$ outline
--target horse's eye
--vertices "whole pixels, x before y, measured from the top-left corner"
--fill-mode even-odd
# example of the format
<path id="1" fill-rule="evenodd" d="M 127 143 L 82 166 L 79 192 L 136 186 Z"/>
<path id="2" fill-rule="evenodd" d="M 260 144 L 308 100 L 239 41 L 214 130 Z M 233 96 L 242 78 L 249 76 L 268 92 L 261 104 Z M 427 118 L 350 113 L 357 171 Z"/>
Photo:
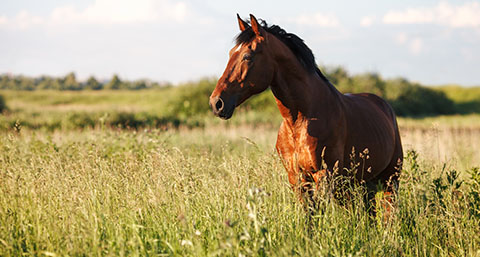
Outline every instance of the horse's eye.
<path id="1" fill-rule="evenodd" d="M 241 59 L 245 61 L 246 60 L 251 60 L 252 59 L 252 55 L 248 53 L 247 53 L 243 55 L 243 59 Z"/>

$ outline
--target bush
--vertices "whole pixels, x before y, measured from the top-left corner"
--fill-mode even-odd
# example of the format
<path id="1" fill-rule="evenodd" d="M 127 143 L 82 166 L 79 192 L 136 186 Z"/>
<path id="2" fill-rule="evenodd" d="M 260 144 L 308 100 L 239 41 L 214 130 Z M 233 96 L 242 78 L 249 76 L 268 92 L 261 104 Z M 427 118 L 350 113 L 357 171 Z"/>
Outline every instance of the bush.
<path id="1" fill-rule="evenodd" d="M 189 83 L 178 86 L 176 94 L 173 97 L 169 102 L 169 110 L 171 114 L 176 117 L 185 118 L 207 113 L 210 109 L 208 101 L 210 95 L 214 89 L 217 82 L 217 80 L 212 78 L 205 78 L 196 83 Z"/>
<path id="2" fill-rule="evenodd" d="M 417 84 L 412 84 L 404 79 L 390 80 L 386 83 L 387 87 L 387 99 L 391 104 L 398 116 L 419 116 L 438 115 L 451 114 L 455 113 L 455 106 L 452 100 L 449 99 L 443 92 L 430 88 L 421 86 Z"/>
<path id="3" fill-rule="evenodd" d="M 378 74 L 374 73 L 365 73 L 361 74 L 339 80 L 337 86 L 340 91 L 344 93 L 362 93 L 366 92 L 375 94 L 381 97 L 385 97 L 385 81 Z"/>
<path id="4" fill-rule="evenodd" d="M 3 96 L 1 94 L 0 96 L 0 114 L 7 110 L 8 109 L 6 103 L 6 102 Z"/>
<path id="5" fill-rule="evenodd" d="M 456 107 L 456 112 L 463 114 L 476 113 L 480 113 L 480 87 L 463 87 L 456 85 L 450 85 L 448 86 L 444 86 L 436 88 L 446 94 L 448 98 L 452 99 L 455 103 Z"/>
<path id="6" fill-rule="evenodd" d="M 257 110 L 265 113 L 272 114 L 277 113 L 278 109 L 275 98 L 272 93 L 270 88 L 263 92 L 258 95 L 254 96 L 253 96 L 246 101 L 242 106 L 240 106 L 241 109 L 252 110 Z"/>
<path id="7" fill-rule="evenodd" d="M 208 102 L 209 97 L 216 86 L 217 80 L 212 78 L 207 78 L 195 83 L 189 83 L 181 85 L 177 88 L 176 96 L 171 99 L 169 103 L 170 111 L 170 115 L 184 119 L 185 118 L 190 118 L 196 115 L 202 115 L 210 112 L 210 108 Z M 265 91 L 246 100 L 247 101 L 237 108 L 240 110 L 256 110 L 265 113 L 273 113 L 277 112 L 277 107 L 275 99 L 272 94 L 270 88 Z"/>
<path id="8" fill-rule="evenodd" d="M 388 100 L 391 104 L 399 116 L 422 116 L 452 114 L 456 112 L 456 107 L 453 101 L 446 96 L 446 94 L 439 90 L 422 86 L 418 84 L 412 83 L 405 79 L 384 80 L 377 74 L 371 73 L 367 73 L 346 78 L 340 78 L 339 91 L 353 93 L 368 92 L 376 94 Z M 168 115 L 182 119 L 190 118 L 208 113 L 210 110 L 208 103 L 208 99 L 215 87 L 217 80 L 212 78 L 207 78 L 196 82 L 192 82 L 178 86 L 175 90 L 173 97 L 169 100 L 169 111 Z M 271 90 L 267 89 L 266 91 L 252 97 L 239 107 L 237 111 L 245 110 L 250 111 L 252 110 L 260 113 L 271 114 L 278 112 L 275 99 L 272 95 Z"/>
<path id="9" fill-rule="evenodd" d="M 350 75 L 346 69 L 344 67 L 340 66 L 329 66 L 327 67 L 319 67 L 319 69 L 323 71 L 325 75 L 332 84 L 337 85 L 342 81 L 350 79 Z"/>

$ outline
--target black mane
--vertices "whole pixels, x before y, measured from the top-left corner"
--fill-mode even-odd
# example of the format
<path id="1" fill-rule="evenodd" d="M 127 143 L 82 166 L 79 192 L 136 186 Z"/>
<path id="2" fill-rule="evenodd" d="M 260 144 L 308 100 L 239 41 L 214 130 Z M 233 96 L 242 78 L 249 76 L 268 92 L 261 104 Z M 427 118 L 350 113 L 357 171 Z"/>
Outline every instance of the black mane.
<path id="1" fill-rule="evenodd" d="M 304 68 L 308 71 L 312 72 L 316 72 L 321 78 L 330 83 L 323 73 L 321 72 L 316 64 L 314 55 L 307 45 L 306 46 L 303 40 L 293 33 L 289 33 L 277 25 L 273 25 L 269 26 L 264 20 L 260 20 L 260 24 L 264 30 L 271 34 L 275 36 L 287 46 L 297 58 Z M 254 39 L 255 35 L 251 27 L 249 27 L 243 31 L 235 37 L 236 44 L 249 43 Z"/>

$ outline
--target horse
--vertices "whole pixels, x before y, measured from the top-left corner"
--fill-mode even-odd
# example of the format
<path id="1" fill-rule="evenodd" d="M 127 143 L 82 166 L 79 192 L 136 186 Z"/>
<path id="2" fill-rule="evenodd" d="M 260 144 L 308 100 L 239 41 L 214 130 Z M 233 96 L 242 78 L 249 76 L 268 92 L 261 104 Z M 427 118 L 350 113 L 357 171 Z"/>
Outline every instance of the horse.
<path id="1" fill-rule="evenodd" d="M 301 185 L 318 184 L 322 178 L 329 176 L 347 176 L 353 159 L 362 159 L 362 171 L 354 174 L 355 179 L 362 181 L 371 188 L 380 186 L 386 195 L 391 195 L 396 190 L 403 159 L 403 151 L 395 113 L 390 105 L 382 98 L 371 93 L 349 94 L 342 94 L 329 81 L 316 65 L 314 55 L 301 38 L 292 33 L 288 33 L 277 25 L 269 25 L 262 19 L 260 24 L 254 15 L 250 15 L 250 21 L 244 21 L 237 13 L 237 18 L 240 31 L 235 40 L 235 46 L 230 50 L 228 63 L 209 99 L 209 103 L 214 115 L 224 119 L 231 118 L 236 108 L 253 95 L 263 92 L 270 87 L 283 120 L 278 131 L 276 149 L 288 174 L 288 180 L 294 189 Z M 354 149 L 361 151 L 356 154 Z"/>

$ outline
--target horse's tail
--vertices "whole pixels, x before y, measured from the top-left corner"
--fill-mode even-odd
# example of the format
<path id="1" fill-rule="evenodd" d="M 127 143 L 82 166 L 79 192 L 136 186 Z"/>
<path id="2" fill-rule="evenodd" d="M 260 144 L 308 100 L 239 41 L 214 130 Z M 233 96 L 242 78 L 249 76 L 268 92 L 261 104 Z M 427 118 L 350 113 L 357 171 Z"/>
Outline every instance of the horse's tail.
<path id="1" fill-rule="evenodd" d="M 385 103 L 393 124 L 395 136 L 394 138 L 395 142 L 394 141 L 395 147 L 395 151 L 390 164 L 390 169 L 395 169 L 396 171 L 394 176 L 390 177 L 390 179 L 394 179 L 393 184 L 397 184 L 397 185 L 391 185 L 395 191 L 398 186 L 398 184 L 399 173 L 401 171 L 403 162 L 403 149 L 401 141 L 399 126 L 398 125 L 395 112 L 393 108 L 389 103 L 385 101 Z"/>

